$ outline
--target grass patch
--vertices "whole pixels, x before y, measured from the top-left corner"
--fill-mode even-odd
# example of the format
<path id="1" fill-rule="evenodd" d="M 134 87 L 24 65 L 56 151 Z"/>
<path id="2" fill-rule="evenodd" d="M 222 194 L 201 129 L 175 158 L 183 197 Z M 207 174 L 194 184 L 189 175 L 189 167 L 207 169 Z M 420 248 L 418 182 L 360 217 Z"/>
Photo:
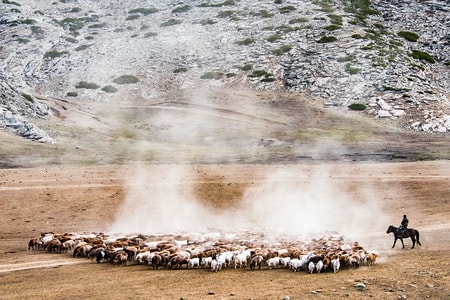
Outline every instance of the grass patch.
<path id="1" fill-rule="evenodd" d="M 366 105 L 359 103 L 354 103 L 352 104 L 351 104 L 347 107 L 351 110 L 358 111 L 362 111 L 366 109 Z"/>
<path id="2" fill-rule="evenodd" d="M 235 43 L 239 45 L 249 45 L 255 42 L 255 40 L 251 38 L 247 38 L 245 39 L 236 41 Z"/>
<path id="3" fill-rule="evenodd" d="M 333 36 L 323 36 L 316 42 L 319 43 L 328 43 L 337 41 L 337 38 Z"/>
<path id="4" fill-rule="evenodd" d="M 52 50 L 50 51 L 49 51 L 44 54 L 44 58 L 49 59 L 51 59 L 59 57 L 69 52 L 65 51 L 62 51 Z"/>
<path id="5" fill-rule="evenodd" d="M 249 71 L 253 69 L 253 65 L 251 64 L 246 64 L 243 66 L 238 68 L 241 70 L 244 71 Z"/>
<path id="6" fill-rule="evenodd" d="M 417 42 L 420 36 L 417 34 L 413 32 L 405 31 L 401 31 L 397 33 L 397 35 L 411 42 Z"/>
<path id="7" fill-rule="evenodd" d="M 95 83 L 83 81 L 80 81 L 75 87 L 75 88 L 80 89 L 97 89 L 101 87 Z"/>
<path id="8" fill-rule="evenodd" d="M 355 56 L 351 55 L 347 56 L 339 57 L 335 60 L 338 62 L 346 62 L 353 61 L 355 58 Z"/>
<path id="9" fill-rule="evenodd" d="M 69 97 L 77 97 L 78 95 L 78 93 L 76 92 L 67 92 L 66 96 Z"/>
<path id="10" fill-rule="evenodd" d="M 132 14 L 134 15 L 129 15 L 126 19 L 126 21 L 134 20 L 139 19 L 141 15 L 137 14 Z"/>
<path id="11" fill-rule="evenodd" d="M 308 19 L 304 17 L 299 17 L 301 18 L 296 18 L 292 19 L 288 22 L 289 24 L 304 23 L 305 23 L 309 21 Z"/>
<path id="12" fill-rule="evenodd" d="M 429 62 L 433 64 L 436 62 L 432 56 L 426 52 L 421 51 L 417 50 L 412 50 L 411 54 L 409 55 L 415 59 L 424 60 Z"/>
<path id="13" fill-rule="evenodd" d="M 200 78 L 203 79 L 211 79 L 220 80 L 223 76 L 224 74 L 222 72 L 216 71 L 211 71 L 203 74 Z"/>
<path id="14" fill-rule="evenodd" d="M 275 55 L 280 56 L 288 52 L 292 49 L 292 46 L 288 45 L 283 45 L 278 48 L 273 50 L 272 53 Z"/>
<path id="15" fill-rule="evenodd" d="M 165 27 L 177 25 L 177 24 L 181 24 L 182 22 L 182 20 L 174 19 L 171 19 L 167 20 L 168 21 L 162 23 L 161 25 L 160 23 L 160 27 Z"/>
<path id="16" fill-rule="evenodd" d="M 31 102 L 32 102 L 34 101 L 32 96 L 28 94 L 24 93 L 21 93 L 21 96 L 27 100 Z"/>
<path id="17" fill-rule="evenodd" d="M 144 37 L 147 38 L 153 37 L 157 36 L 157 33 L 155 32 L 148 32 L 144 34 Z"/>
<path id="18" fill-rule="evenodd" d="M 175 68 L 177 69 L 173 70 L 173 73 L 184 73 L 188 71 L 188 69 L 184 67 L 179 67 L 181 68 Z"/>
<path id="19" fill-rule="evenodd" d="M 124 84 L 133 84 L 139 82 L 139 80 L 136 76 L 132 75 L 121 75 L 113 80 L 114 83 L 123 85 Z"/>
<path id="20" fill-rule="evenodd" d="M 330 25 L 323 27 L 325 30 L 331 31 L 334 31 L 341 28 L 341 26 L 334 24 L 332 24 Z"/>
<path id="21" fill-rule="evenodd" d="M 337 25 L 341 25 L 343 24 L 343 20 L 342 16 L 333 14 L 328 14 L 330 15 L 327 15 L 330 20 L 331 23 Z"/>
<path id="22" fill-rule="evenodd" d="M 172 13 L 180 13 L 189 11 L 192 7 L 189 5 L 182 5 L 184 6 L 179 6 L 172 10 Z"/>
<path id="23" fill-rule="evenodd" d="M 296 8 L 294 6 L 290 5 L 286 6 L 284 6 L 279 8 L 280 13 L 283 14 L 289 13 L 296 10 Z"/>
<path id="24" fill-rule="evenodd" d="M 103 87 L 102 86 L 101 90 L 107 93 L 115 93 L 119 90 L 117 88 L 111 85 L 107 85 Z"/>
<path id="25" fill-rule="evenodd" d="M 271 42 L 271 43 L 281 39 L 283 37 L 279 34 L 275 34 L 271 35 L 267 38 L 265 39 L 270 42 Z"/>
<path id="26" fill-rule="evenodd" d="M 197 7 L 217 7 L 230 6 L 234 6 L 236 4 L 234 0 L 226 0 L 226 1 L 215 4 L 206 3 L 202 3 Z"/>
<path id="27" fill-rule="evenodd" d="M 200 24 L 203 26 L 209 25 L 213 25 L 213 24 L 217 23 L 217 21 L 210 19 L 204 19 L 200 21 Z"/>
<path id="28" fill-rule="evenodd" d="M 133 9 L 128 12 L 130 14 L 141 14 L 145 16 L 151 14 L 153 14 L 159 11 L 158 9 L 154 8 L 135 8 L 137 9 Z"/>
<path id="29" fill-rule="evenodd" d="M 219 12 L 217 15 L 217 17 L 224 18 L 228 18 L 234 15 L 235 11 L 233 10 L 227 10 L 225 11 Z"/>
<path id="30" fill-rule="evenodd" d="M 350 64 L 347 64 L 346 67 L 346 69 L 345 69 L 347 73 L 349 73 L 351 75 L 359 73 L 362 70 L 360 69 L 355 67 L 351 67 Z"/>

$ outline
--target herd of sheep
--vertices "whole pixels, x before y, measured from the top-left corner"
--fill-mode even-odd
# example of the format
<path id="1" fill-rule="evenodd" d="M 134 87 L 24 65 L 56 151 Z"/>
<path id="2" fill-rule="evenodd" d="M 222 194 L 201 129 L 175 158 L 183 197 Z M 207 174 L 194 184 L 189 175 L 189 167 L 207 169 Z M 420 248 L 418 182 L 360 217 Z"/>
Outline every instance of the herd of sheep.
<path id="1" fill-rule="evenodd" d="M 39 250 L 54 253 L 63 253 L 72 252 L 73 257 L 85 257 L 100 263 L 110 263 L 114 265 L 147 265 L 153 269 L 166 268 L 170 269 L 191 268 L 202 268 L 217 272 L 224 268 L 248 268 L 252 270 L 264 268 L 272 269 L 283 268 L 296 272 L 303 271 L 320 273 L 328 271 L 337 273 L 340 269 L 374 264 L 378 255 L 377 251 L 367 251 L 357 242 L 351 242 L 336 233 L 326 233 L 305 241 L 291 241 L 287 238 L 278 238 L 275 242 L 262 233 L 256 234 L 247 232 L 235 233 L 223 233 L 219 232 L 199 234 L 181 235 L 156 235 L 112 236 L 101 233 L 95 233 L 77 234 L 73 233 L 57 234 L 50 232 L 42 233 L 40 237 L 29 240 L 28 250 Z"/>

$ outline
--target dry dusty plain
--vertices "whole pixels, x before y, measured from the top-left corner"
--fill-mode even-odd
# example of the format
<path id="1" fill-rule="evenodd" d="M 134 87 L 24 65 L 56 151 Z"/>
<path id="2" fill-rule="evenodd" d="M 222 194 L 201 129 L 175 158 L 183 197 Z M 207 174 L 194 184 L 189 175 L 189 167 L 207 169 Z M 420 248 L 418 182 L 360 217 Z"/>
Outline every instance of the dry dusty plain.
<path id="1" fill-rule="evenodd" d="M 320 207 L 322 217 L 336 223 L 333 229 L 343 228 L 346 237 L 380 253 L 376 265 L 342 270 L 336 274 L 326 272 L 321 274 L 295 273 L 281 268 L 274 270 L 225 269 L 215 274 L 205 269 L 155 270 L 145 265 L 115 266 L 108 264 L 99 264 L 84 258 L 72 258 L 71 254 L 52 254 L 41 251 L 27 251 L 27 241 L 45 231 L 63 232 L 105 232 L 122 221 L 120 211 L 132 204 L 128 198 L 141 183 L 136 179 L 137 165 L 57 166 L 26 168 L 6 168 L 0 170 L 0 234 L 1 244 L 0 269 L 1 299 L 117 299 L 121 298 L 142 299 L 282 299 L 288 295 L 291 299 L 323 299 L 338 298 L 361 299 L 448 299 L 450 295 L 449 285 L 450 223 L 450 163 L 446 161 L 419 162 L 381 163 L 348 163 L 272 165 L 192 165 L 174 179 L 167 172 L 174 165 L 148 165 L 138 167 L 151 173 L 147 185 L 148 198 L 158 194 L 159 186 L 166 184 L 172 189 L 188 191 L 199 205 L 211 212 L 201 221 L 189 218 L 181 203 L 179 208 L 168 206 L 174 221 L 178 218 L 199 226 L 207 226 L 209 217 L 221 216 L 224 211 L 234 212 L 240 209 L 240 203 L 252 193 L 252 185 L 258 189 L 289 182 L 289 186 L 309 189 L 316 181 L 335 187 L 336 202 L 345 197 L 352 200 L 337 205 L 330 199 L 327 203 L 331 209 Z M 408 213 L 411 227 L 419 229 L 422 246 L 411 249 L 411 240 L 405 240 L 406 249 L 401 249 L 400 243 L 392 250 L 393 237 L 385 233 L 388 224 L 398 225 L 403 213 Z M 336 206 L 343 211 L 355 209 L 364 216 L 365 224 L 359 224 L 364 231 L 355 228 L 353 236 L 350 225 L 355 226 L 346 216 L 355 216 L 335 210 Z M 158 219 L 161 212 L 149 213 L 146 218 L 134 211 L 139 221 L 154 220 L 149 224 L 168 223 Z M 298 174 L 293 177 L 279 177 L 267 184 L 271 174 L 279 174 L 281 169 L 283 174 Z M 277 191 L 270 196 L 289 208 L 291 204 L 282 202 L 283 195 L 276 199 Z M 320 189 L 309 192 L 317 194 L 318 206 L 324 193 Z M 274 220 L 281 222 L 276 216 L 283 214 L 283 207 L 273 212 Z M 364 283 L 366 287 L 361 291 L 353 286 L 358 283 Z M 297 219 L 294 223 L 301 233 L 302 221 Z M 322 220 L 309 220 L 314 224 L 323 224 Z M 306 193 L 303 201 L 310 201 Z M 272 222 L 267 226 L 278 226 Z"/>

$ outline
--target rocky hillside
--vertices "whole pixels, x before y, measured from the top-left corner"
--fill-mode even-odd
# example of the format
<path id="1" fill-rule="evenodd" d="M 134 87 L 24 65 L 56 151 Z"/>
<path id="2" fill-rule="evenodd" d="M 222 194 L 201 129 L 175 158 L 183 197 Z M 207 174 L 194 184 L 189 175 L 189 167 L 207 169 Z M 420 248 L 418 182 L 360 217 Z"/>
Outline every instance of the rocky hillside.
<path id="1" fill-rule="evenodd" d="M 407 130 L 450 133 L 450 4 L 445 0 L 301 0 L 275 0 L 261 1 L 245 0 L 145 1 L 141 0 L 121 1 L 61 0 L 52 2 L 3 0 L 0 6 L 0 127 L 31 139 L 50 142 L 55 138 L 35 125 L 37 120 L 44 120 L 54 112 L 46 100 L 50 98 L 69 103 L 112 101 L 127 98 L 147 100 L 169 95 L 176 96 L 180 89 L 202 85 L 306 93 L 330 107 L 340 110 L 359 110 L 368 117 L 393 120 L 397 126 Z"/>

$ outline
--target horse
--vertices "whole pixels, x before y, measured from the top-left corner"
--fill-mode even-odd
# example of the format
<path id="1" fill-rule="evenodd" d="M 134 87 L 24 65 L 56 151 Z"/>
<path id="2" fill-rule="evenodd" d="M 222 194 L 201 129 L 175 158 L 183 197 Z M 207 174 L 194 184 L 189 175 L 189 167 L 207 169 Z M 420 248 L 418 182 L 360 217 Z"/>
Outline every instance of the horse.
<path id="1" fill-rule="evenodd" d="M 387 230 L 386 233 L 388 234 L 392 232 L 393 234 L 394 232 L 394 242 L 392 248 L 394 248 L 397 240 L 399 238 L 403 246 L 404 249 L 405 247 L 403 242 L 403 238 L 411 238 L 413 244 L 411 250 L 415 247 L 416 240 L 419 246 L 421 244 L 419 240 L 419 231 L 415 229 L 409 228 L 403 231 L 400 231 L 399 228 L 392 225 L 390 225 Z"/>

